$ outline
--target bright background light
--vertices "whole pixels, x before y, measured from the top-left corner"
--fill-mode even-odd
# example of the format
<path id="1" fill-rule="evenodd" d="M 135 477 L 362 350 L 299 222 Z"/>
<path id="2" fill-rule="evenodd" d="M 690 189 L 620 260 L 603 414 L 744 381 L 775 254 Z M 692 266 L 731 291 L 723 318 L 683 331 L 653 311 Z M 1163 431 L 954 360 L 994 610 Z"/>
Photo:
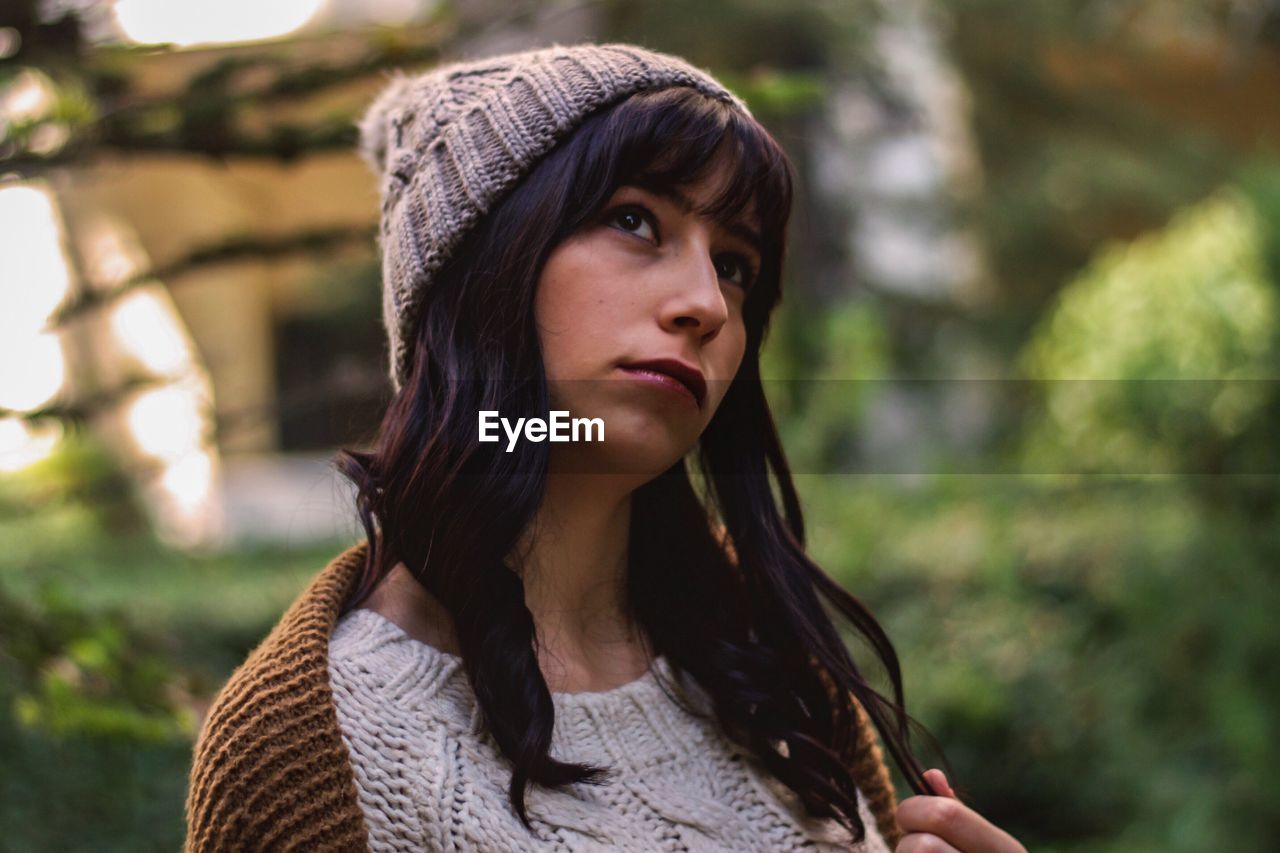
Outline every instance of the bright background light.
<path id="1" fill-rule="evenodd" d="M 44 116 L 53 105 L 54 97 L 53 87 L 47 76 L 39 70 L 28 68 L 19 72 L 0 93 L 0 122 L 9 123 L 16 123 L 38 119 Z"/>
<path id="2" fill-rule="evenodd" d="M 2 418 L 0 422 L 0 473 L 12 473 L 31 465 L 50 454 L 63 435 L 64 429 L 61 422 L 49 418 L 34 428 L 19 418 Z"/>
<path id="3" fill-rule="evenodd" d="M 0 407 L 24 411 L 34 410 L 50 401 L 62 387 L 65 376 L 64 358 L 59 336 L 49 333 L 29 333 L 0 338 L 0 364 L 6 367 L 0 375 Z"/>
<path id="4" fill-rule="evenodd" d="M 38 408 L 54 397 L 62 387 L 65 376 L 64 356 L 58 334 L 43 331 L 51 312 L 65 296 L 69 287 L 68 271 L 61 247 L 59 225 L 51 198 L 44 190 L 29 185 L 13 185 L 0 190 L 0 258 L 0 364 L 7 368 L 0 372 L 0 407 L 23 411 Z"/>
<path id="5" fill-rule="evenodd" d="M 59 226 L 50 196 L 44 191 L 28 184 L 0 188 L 0 278 L 0 298 L 4 307 L 0 314 L 0 334 L 7 335 L 23 330 L 33 333 L 43 327 L 50 313 L 65 296 L 69 286 L 68 271 L 59 240 Z"/>
<path id="6" fill-rule="evenodd" d="M 213 473 L 213 461 L 209 452 L 197 451 L 185 455 L 166 466 L 161 478 L 161 485 L 176 503 L 179 510 L 187 514 L 197 513 L 204 509 L 212 487 Z"/>
<path id="7" fill-rule="evenodd" d="M 118 0 L 115 7 L 116 20 L 128 38 L 141 43 L 171 42 L 180 45 L 249 41 L 283 36 L 306 24 L 325 4 L 325 0 L 221 0 L 217 2 L 194 2 L 190 0 Z"/>
<path id="8" fill-rule="evenodd" d="M 162 300 L 154 293 L 136 289 L 123 296 L 111 313 L 111 329 L 121 348 L 143 363 L 153 373 L 173 376 L 189 368 L 192 356 L 187 339 L 171 304 Z"/>
<path id="9" fill-rule="evenodd" d="M 167 461 L 175 461 L 200 449 L 203 421 L 200 396 L 193 390 L 176 384 L 140 394 L 128 407 L 127 421 L 132 435 L 140 448 L 153 457 Z"/>

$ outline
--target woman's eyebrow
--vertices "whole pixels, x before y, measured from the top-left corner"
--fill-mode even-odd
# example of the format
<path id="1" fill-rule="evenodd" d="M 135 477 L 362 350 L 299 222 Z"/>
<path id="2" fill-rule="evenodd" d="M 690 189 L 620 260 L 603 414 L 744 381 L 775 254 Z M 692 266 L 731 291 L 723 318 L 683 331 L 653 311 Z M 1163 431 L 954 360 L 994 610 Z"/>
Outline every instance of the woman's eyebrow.
<path id="1" fill-rule="evenodd" d="M 721 224 L 727 231 L 747 243 L 763 256 L 763 245 L 762 240 L 758 232 L 741 220 Z M 657 185 L 641 184 L 640 188 L 665 198 L 677 204 L 685 214 L 693 210 L 693 203 L 687 196 L 675 188 Z"/>

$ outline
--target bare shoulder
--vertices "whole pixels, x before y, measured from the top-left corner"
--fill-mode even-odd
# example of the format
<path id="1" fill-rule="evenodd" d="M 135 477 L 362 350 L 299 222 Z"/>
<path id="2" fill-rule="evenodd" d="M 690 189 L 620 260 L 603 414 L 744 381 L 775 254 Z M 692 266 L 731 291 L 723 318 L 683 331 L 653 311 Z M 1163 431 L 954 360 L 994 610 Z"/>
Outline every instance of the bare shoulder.
<path id="1" fill-rule="evenodd" d="M 451 618 L 442 604 L 416 580 L 403 563 L 398 563 L 369 595 L 362 607 L 377 613 L 392 622 L 412 638 L 453 655 L 461 654 L 453 634 Z"/>

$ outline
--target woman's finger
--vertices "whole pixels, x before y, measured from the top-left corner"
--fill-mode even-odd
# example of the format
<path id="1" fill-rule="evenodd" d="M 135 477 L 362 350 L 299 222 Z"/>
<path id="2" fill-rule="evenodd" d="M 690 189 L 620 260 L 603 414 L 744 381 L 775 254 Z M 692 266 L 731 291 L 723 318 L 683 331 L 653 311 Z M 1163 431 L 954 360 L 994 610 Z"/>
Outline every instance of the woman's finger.
<path id="1" fill-rule="evenodd" d="M 904 833 L 923 833 L 937 836 L 965 853 L 1025 853 L 1025 848 L 1010 835 L 994 825 L 957 799 L 941 796 L 917 795 L 902 800 L 897 807 L 897 820 Z"/>
<path id="2" fill-rule="evenodd" d="M 908 833 L 901 838 L 893 853 L 962 853 L 953 846 L 936 836 L 925 833 Z"/>
<path id="3" fill-rule="evenodd" d="M 932 768 L 924 773 L 925 777 L 930 781 L 930 784 L 944 796 L 952 797 L 958 799 L 958 796 L 950 786 L 945 774 L 942 770 L 936 768 Z"/>

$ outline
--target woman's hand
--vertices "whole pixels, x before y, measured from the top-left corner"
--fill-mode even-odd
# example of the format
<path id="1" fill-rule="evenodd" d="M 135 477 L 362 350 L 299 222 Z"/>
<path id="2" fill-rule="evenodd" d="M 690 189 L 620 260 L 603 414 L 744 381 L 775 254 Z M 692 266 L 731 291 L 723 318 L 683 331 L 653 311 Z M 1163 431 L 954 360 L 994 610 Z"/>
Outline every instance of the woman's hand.
<path id="1" fill-rule="evenodd" d="M 935 768 L 924 773 L 934 789 L 943 792 L 943 796 L 917 795 L 902 800 L 897 806 L 897 822 L 905 833 L 896 848 L 896 853 L 1027 853 L 1026 848 L 1006 832 L 995 826 L 959 800 L 949 785 L 943 772 Z"/>

